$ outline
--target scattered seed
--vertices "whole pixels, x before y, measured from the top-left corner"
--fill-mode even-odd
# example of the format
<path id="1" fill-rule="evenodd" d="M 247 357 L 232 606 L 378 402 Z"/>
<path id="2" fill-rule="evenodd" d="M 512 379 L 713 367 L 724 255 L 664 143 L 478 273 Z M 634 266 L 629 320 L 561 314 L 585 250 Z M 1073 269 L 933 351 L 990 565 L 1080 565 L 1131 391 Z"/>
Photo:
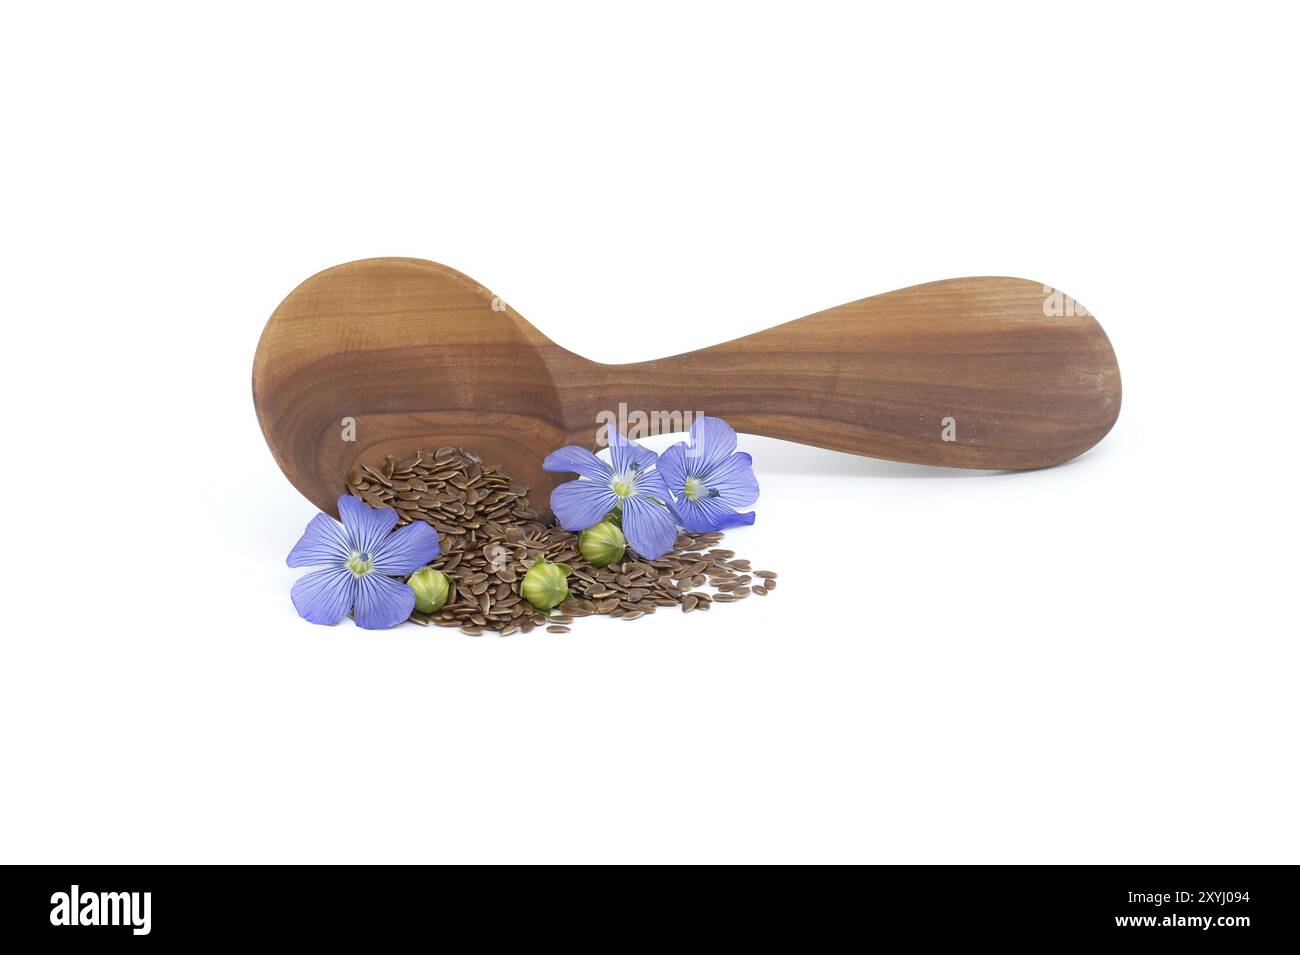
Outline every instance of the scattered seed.
<path id="1" fill-rule="evenodd" d="M 773 571 L 751 572 L 749 561 L 735 560 L 735 552 L 720 547 L 723 533 L 680 534 L 673 550 L 652 561 L 638 560 L 629 552 L 625 561 L 599 568 L 589 566 L 577 551 L 575 535 L 542 520 L 527 500 L 528 488 L 465 448 L 445 447 L 353 468 L 346 477 L 350 493 L 376 507 L 394 507 L 401 525 L 421 520 L 438 530 L 443 552 L 431 565 L 452 577 L 451 591 L 445 607 L 431 614 L 411 613 L 412 623 L 451 628 L 476 636 L 490 630 L 505 636 L 545 626 L 548 632 L 565 633 L 579 616 L 606 615 L 632 621 L 663 607 L 680 606 L 683 612 L 708 611 L 714 602 L 734 602 L 754 591 L 764 596 L 775 587 Z M 550 618 L 534 610 L 520 595 L 517 587 L 533 561 L 539 556 L 574 567 L 569 580 L 571 596 Z"/>

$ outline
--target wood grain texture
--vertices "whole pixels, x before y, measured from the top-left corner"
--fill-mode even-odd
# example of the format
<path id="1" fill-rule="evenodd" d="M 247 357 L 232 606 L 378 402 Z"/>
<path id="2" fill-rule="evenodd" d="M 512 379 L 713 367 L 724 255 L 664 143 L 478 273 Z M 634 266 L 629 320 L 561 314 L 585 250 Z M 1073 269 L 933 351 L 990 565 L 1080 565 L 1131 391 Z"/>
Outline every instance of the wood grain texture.
<path id="1" fill-rule="evenodd" d="M 1089 449 L 1108 432 L 1119 414 L 1122 387 L 1115 355 L 1099 323 L 1069 301 L 1036 282 L 1012 278 L 966 278 L 937 282 L 863 299 L 696 352 L 627 365 L 596 364 L 553 343 L 483 286 L 447 267 L 423 260 L 386 258 L 344 264 L 311 277 L 288 296 L 271 317 L 260 340 L 253 367 L 253 397 L 264 434 L 280 468 L 308 499 L 331 514 L 348 472 L 356 463 L 382 463 L 384 456 L 446 445 L 468 446 L 534 488 L 532 503 L 545 511 L 552 486 L 572 476 L 545 474 L 540 467 L 544 455 L 567 442 L 594 448 L 600 414 L 618 410 L 702 412 L 724 418 L 742 432 L 896 461 L 985 469 L 1030 469 L 1061 463 Z M 355 420 L 355 441 L 344 441 L 344 418 Z"/>

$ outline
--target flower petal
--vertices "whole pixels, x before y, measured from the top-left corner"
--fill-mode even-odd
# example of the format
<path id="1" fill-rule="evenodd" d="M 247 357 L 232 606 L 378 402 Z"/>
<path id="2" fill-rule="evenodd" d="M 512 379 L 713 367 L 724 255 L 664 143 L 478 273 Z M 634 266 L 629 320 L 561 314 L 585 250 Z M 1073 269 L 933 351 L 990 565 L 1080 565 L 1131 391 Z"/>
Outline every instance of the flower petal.
<path id="1" fill-rule="evenodd" d="M 366 629 L 386 629 L 408 620 L 415 604 L 415 594 L 408 585 L 381 574 L 372 572 L 358 579 L 354 618 L 357 626 Z"/>
<path id="2" fill-rule="evenodd" d="M 677 537 L 677 522 L 675 514 L 664 504 L 657 504 L 644 497 L 634 496 L 623 500 L 622 515 L 623 531 L 630 546 L 642 557 L 649 560 L 655 560 L 673 547 Z"/>
<path id="3" fill-rule="evenodd" d="M 645 469 L 654 465 L 658 456 L 655 452 L 641 446 L 611 427 L 608 431 L 613 474 L 617 476 L 622 476 L 633 470 Z"/>
<path id="4" fill-rule="evenodd" d="M 338 500 L 338 507 L 350 546 L 361 552 L 374 554 L 383 539 L 396 524 L 398 517 L 396 510 L 389 508 L 375 508 L 350 495 L 343 495 Z"/>
<path id="5" fill-rule="evenodd" d="M 736 432 L 723 419 L 707 416 L 700 416 L 692 423 L 690 444 L 686 457 L 687 474 L 699 476 L 723 460 L 736 449 Z"/>
<path id="6" fill-rule="evenodd" d="M 437 531 L 424 521 L 418 520 L 396 530 L 383 539 L 372 554 L 374 571 L 389 576 L 405 576 L 431 561 L 440 554 L 440 541 Z"/>
<path id="7" fill-rule="evenodd" d="M 638 470 L 633 477 L 632 482 L 635 495 L 653 498 L 658 501 L 665 504 L 669 503 L 672 499 L 667 486 L 657 467 L 647 470 Z"/>
<path id="8" fill-rule="evenodd" d="M 658 459 L 656 467 L 670 491 L 678 497 L 682 494 L 687 476 L 686 463 L 687 446 L 685 442 L 680 442 L 671 446 L 661 453 Z"/>
<path id="9" fill-rule="evenodd" d="M 607 483 L 613 478 L 613 473 L 609 465 L 587 449 L 576 445 L 570 445 L 561 448 L 548 455 L 543 463 L 543 470 L 554 472 L 572 472 L 599 482 Z"/>
<path id="10" fill-rule="evenodd" d="M 336 624 L 352 609 L 355 597 L 355 576 L 347 569 L 340 566 L 316 571 L 306 575 L 296 582 L 291 589 L 291 598 L 300 616 L 312 623 L 326 625 Z"/>
<path id="11" fill-rule="evenodd" d="M 602 482 L 579 479 L 559 485 L 552 493 L 550 503 L 557 519 L 563 528 L 574 532 L 584 530 L 601 521 L 604 517 L 618 503 L 618 497 L 606 482 Z"/>
<path id="12" fill-rule="evenodd" d="M 754 503 L 759 495 L 759 486 L 753 471 L 752 458 L 747 452 L 737 452 L 710 468 L 706 473 L 699 476 L 701 483 L 707 488 L 717 491 L 719 500 L 735 509 L 746 507 Z"/>
<path id="13" fill-rule="evenodd" d="M 684 529 L 690 533 L 702 533 L 744 526 L 753 525 L 755 518 L 754 512 L 738 513 L 716 497 L 703 497 L 695 500 L 683 498 L 674 503 L 673 508 Z"/>
<path id="14" fill-rule="evenodd" d="M 287 565 L 292 568 L 330 564 L 339 565 L 350 557 L 350 547 L 343 529 L 334 519 L 323 513 L 318 513 L 308 524 L 302 536 L 287 557 Z"/>

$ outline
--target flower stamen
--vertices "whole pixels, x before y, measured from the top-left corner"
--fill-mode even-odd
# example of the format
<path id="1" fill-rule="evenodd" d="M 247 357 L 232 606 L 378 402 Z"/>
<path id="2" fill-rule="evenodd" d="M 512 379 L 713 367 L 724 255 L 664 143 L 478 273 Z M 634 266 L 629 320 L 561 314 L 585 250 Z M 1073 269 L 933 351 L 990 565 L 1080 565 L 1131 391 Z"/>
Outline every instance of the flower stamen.
<path id="1" fill-rule="evenodd" d="M 362 577 L 370 573 L 373 569 L 373 560 L 369 553 L 354 550 L 344 566 L 356 577 Z"/>
<path id="2" fill-rule="evenodd" d="M 625 499 L 635 494 L 635 485 L 633 480 L 625 475 L 616 478 L 612 481 L 610 486 L 614 493 L 621 499 Z"/>

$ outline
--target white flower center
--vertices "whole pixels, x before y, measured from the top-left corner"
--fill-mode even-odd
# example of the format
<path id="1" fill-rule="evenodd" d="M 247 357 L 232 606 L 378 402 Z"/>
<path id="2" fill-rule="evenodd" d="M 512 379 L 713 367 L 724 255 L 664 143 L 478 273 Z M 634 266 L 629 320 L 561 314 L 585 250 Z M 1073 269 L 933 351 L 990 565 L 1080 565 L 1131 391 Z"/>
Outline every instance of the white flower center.
<path id="1" fill-rule="evenodd" d="M 615 478 L 611 483 L 610 487 L 620 499 L 625 499 L 634 495 L 635 491 L 633 481 L 625 475 Z"/>
<path id="2" fill-rule="evenodd" d="M 362 577 L 370 573 L 373 569 L 373 559 L 369 553 L 354 550 L 344 566 L 353 573 L 355 577 Z"/>

